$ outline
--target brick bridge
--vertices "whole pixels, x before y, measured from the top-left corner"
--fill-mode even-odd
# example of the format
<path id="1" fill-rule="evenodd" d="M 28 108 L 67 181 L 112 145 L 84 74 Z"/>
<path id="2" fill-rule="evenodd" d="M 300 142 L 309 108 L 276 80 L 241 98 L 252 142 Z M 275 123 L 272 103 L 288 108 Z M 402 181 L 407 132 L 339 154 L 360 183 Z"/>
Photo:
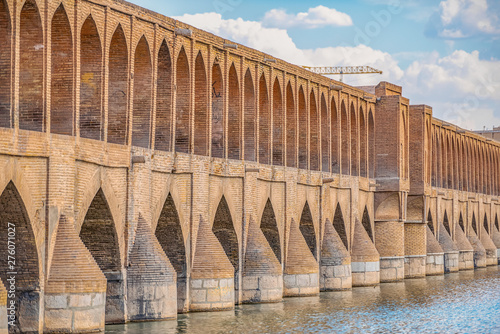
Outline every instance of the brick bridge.
<path id="1" fill-rule="evenodd" d="M 309 72 L 268 55 L 231 42 L 123 1 L 62 0 L 0 0 L 0 279 L 0 327 L 6 332 L 6 313 L 14 323 L 11 332 L 79 332 L 103 329 L 105 323 L 175 318 L 178 312 L 231 309 L 238 303 L 277 302 L 284 296 L 299 296 L 468 269 L 498 264 L 499 241 L 500 144 L 432 117 L 431 107 L 410 104 L 398 86 L 384 82 L 374 87 L 352 87 Z M 8 235 L 15 243 L 15 263 L 12 269 L 7 256 L 12 248 Z M 15 276 L 16 299 L 7 299 L 5 292 L 13 287 L 11 277 Z M 14 311 L 5 309 L 14 301 Z"/>

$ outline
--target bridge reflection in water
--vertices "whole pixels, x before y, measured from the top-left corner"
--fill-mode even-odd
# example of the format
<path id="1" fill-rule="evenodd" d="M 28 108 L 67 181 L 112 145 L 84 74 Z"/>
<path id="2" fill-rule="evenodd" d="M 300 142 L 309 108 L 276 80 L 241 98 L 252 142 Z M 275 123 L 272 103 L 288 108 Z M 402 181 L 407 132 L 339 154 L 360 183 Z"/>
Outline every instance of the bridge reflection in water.
<path id="1" fill-rule="evenodd" d="M 294 332 L 351 333 L 500 333 L 500 288 L 500 267 L 488 267 L 474 271 L 463 271 L 442 276 L 430 276 L 425 279 L 413 279 L 398 283 L 384 284 L 374 287 L 363 287 L 345 291 L 323 293 L 319 296 L 298 298 L 287 298 L 282 303 L 270 304 L 256 304 L 237 307 L 235 311 L 212 313 L 194 313 L 178 317 L 178 322 L 154 322 L 107 326 L 106 333 L 114 334 L 157 333 L 218 333 L 222 332 L 245 333 L 289 333 Z"/>

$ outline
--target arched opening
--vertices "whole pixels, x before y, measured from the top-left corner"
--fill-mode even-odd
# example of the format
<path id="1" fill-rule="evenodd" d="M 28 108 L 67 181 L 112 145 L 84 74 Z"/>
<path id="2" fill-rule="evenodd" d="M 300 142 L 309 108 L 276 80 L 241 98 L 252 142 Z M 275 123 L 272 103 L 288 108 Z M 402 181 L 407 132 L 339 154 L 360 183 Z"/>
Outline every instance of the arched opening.
<path id="1" fill-rule="evenodd" d="M 441 172 L 441 182 L 442 180 L 441 186 L 442 188 L 446 188 L 448 187 L 448 183 L 447 166 L 448 165 L 447 158 L 447 143 L 445 138 L 444 135 L 441 135 L 441 166 L 440 164 Z"/>
<path id="2" fill-rule="evenodd" d="M 500 232 L 500 227 L 499 225 L 498 216 L 495 216 L 495 225 L 498 231 Z"/>
<path id="3" fill-rule="evenodd" d="M 14 184 L 10 182 L 2 192 L 0 198 L 0 232 L 3 237 L 0 240 L 0 252 L 5 255 L 0 257 L 0 277 L 7 290 L 16 289 L 15 298 L 7 298 L 7 306 L 11 301 L 15 302 L 15 317 L 14 326 L 9 326 L 9 333 L 37 332 L 41 308 L 40 301 L 40 289 L 39 262 L 36 243 L 31 224 L 26 208 L 20 195 Z M 7 272 L 16 272 L 14 286 L 7 280 L 10 276 Z M 8 257 L 15 244 L 15 261 Z"/>
<path id="4" fill-rule="evenodd" d="M 278 79 L 276 77 L 273 87 L 273 125 L 272 129 L 273 133 L 273 145 L 272 149 L 273 155 L 273 165 L 283 166 L 284 162 L 283 131 L 284 133 L 284 122 L 283 103 L 282 98 L 281 87 Z"/>
<path id="5" fill-rule="evenodd" d="M 228 109 L 228 159 L 240 159 L 241 153 L 240 145 L 241 141 L 241 131 L 240 102 L 239 82 L 237 72 L 233 62 L 229 70 L 228 86 L 229 90 Z"/>
<path id="6" fill-rule="evenodd" d="M 71 27 L 64 6 L 61 4 L 56 11 L 52 19 L 51 34 L 51 100 L 50 104 L 51 108 L 50 127 L 52 133 L 67 135 L 73 135 L 73 122 L 74 118 L 73 105 L 73 53 Z"/>
<path id="7" fill-rule="evenodd" d="M 176 121 L 175 140 L 175 152 L 189 153 L 190 137 L 190 86 L 190 74 L 188 58 L 184 47 L 182 47 L 179 53 L 176 65 L 176 110 L 175 117 Z"/>
<path id="8" fill-rule="evenodd" d="M 490 234 L 490 230 L 488 222 L 487 216 L 485 213 L 483 221 L 483 225 L 487 233 Z"/>
<path id="9" fill-rule="evenodd" d="M 364 112 L 362 108 L 360 108 L 359 118 L 360 130 L 360 176 L 365 177 L 369 176 L 367 174 L 368 165 L 367 167 L 367 132 Z"/>
<path id="10" fill-rule="evenodd" d="M 299 227 L 302 234 L 313 256 L 317 259 L 316 244 L 316 237 L 314 225 L 312 215 L 309 207 L 308 202 L 306 202 L 301 215 L 300 223 Z"/>
<path id="11" fill-rule="evenodd" d="M 324 94 L 321 94 L 321 135 L 322 169 L 323 172 L 329 172 L 329 160 L 330 146 L 329 148 L 330 138 L 329 123 L 328 114 L 328 110 Z"/>
<path id="12" fill-rule="evenodd" d="M 255 99 L 254 86 L 251 74 L 249 68 L 246 72 L 244 82 L 244 99 L 245 103 L 244 108 L 244 150 L 245 160 L 256 161 L 256 112 Z"/>
<path id="13" fill-rule="evenodd" d="M 148 43 L 144 35 L 140 40 L 136 48 L 134 62 L 134 89 L 133 112 L 132 141 L 132 145 L 146 148 L 150 148 L 150 136 L 152 105 L 152 70 L 150 50 Z"/>
<path id="14" fill-rule="evenodd" d="M 236 290 L 238 289 L 239 257 L 239 250 L 237 234 L 236 233 L 229 208 L 224 196 L 223 196 L 218 206 L 213 223 L 212 230 L 222 246 L 227 256 L 234 268 L 234 276 L 235 282 L 234 286 Z"/>
<path id="15" fill-rule="evenodd" d="M 339 154 L 340 150 L 339 141 L 339 136 L 340 134 L 338 124 L 338 117 L 336 101 L 332 96 L 330 112 L 331 110 L 331 172 L 338 174 L 340 173 L 340 159 Z"/>
<path id="16" fill-rule="evenodd" d="M 0 0 L 0 46 L 1 44 L 0 53 L 0 127 L 12 127 L 11 118 L 11 42 L 11 22 L 8 7 L 4 0 Z"/>
<path id="17" fill-rule="evenodd" d="M 266 80 L 264 74 L 262 74 L 259 81 L 259 162 L 263 164 L 270 164 L 270 118 L 269 101 L 267 85 Z"/>
<path id="18" fill-rule="evenodd" d="M 97 140 L 101 140 L 103 133 L 102 124 L 104 124 L 101 102 L 102 100 L 102 47 L 98 31 L 93 17 L 89 15 L 82 27 L 81 32 L 80 65 L 80 116 L 79 121 L 80 137 Z"/>
<path id="19" fill-rule="evenodd" d="M 19 129 L 43 132 L 45 123 L 44 114 L 43 89 L 43 66 L 44 48 L 42 24 L 38 8 L 34 0 L 27 0 L 24 5 L 20 14 L 19 73 L 19 86 L 24 88 L 19 90 Z"/>
<path id="20" fill-rule="evenodd" d="M 358 135 L 357 118 L 355 109 L 353 104 L 351 104 L 351 114 L 350 112 L 351 118 L 350 117 L 351 127 L 350 135 L 351 139 L 351 175 L 355 176 L 359 176 L 358 161 Z"/>
<path id="21" fill-rule="evenodd" d="M 225 147 L 224 143 L 225 139 L 224 126 L 224 85 L 222 73 L 219 63 L 214 63 L 212 70 L 212 144 L 212 157 L 223 158 L 225 157 Z"/>
<path id="22" fill-rule="evenodd" d="M 172 89 L 171 85 L 172 75 L 172 69 L 171 58 L 167 42 L 164 39 L 158 52 L 157 73 L 157 84 L 156 107 L 156 115 L 155 148 L 156 150 L 167 151 L 171 151 L 171 134 L 172 110 L 171 106 L 172 96 Z"/>
<path id="23" fill-rule="evenodd" d="M 348 239 L 346 231 L 345 223 L 343 217 L 342 211 L 339 203 L 338 202 L 336 209 L 333 222 L 333 225 L 336 231 L 340 237 L 346 249 L 350 249 L 348 247 Z"/>
<path id="24" fill-rule="evenodd" d="M 459 225 L 463 232 L 465 232 L 465 228 L 463 220 L 462 213 L 460 213 L 459 220 Z"/>
<path id="25" fill-rule="evenodd" d="M 446 140 L 447 142 L 447 187 L 451 189 L 455 188 L 454 187 L 453 180 L 454 182 L 454 170 L 453 166 L 454 164 L 453 153 L 454 147 L 453 149 L 453 145 L 452 141 L 450 144 L 450 139 L 448 136 Z"/>
<path id="26" fill-rule="evenodd" d="M 431 212 L 429 211 L 431 210 L 429 210 L 427 218 L 427 224 L 433 234 L 435 234 L 435 230 L 433 221 Z"/>
<path id="27" fill-rule="evenodd" d="M 176 207 L 171 194 L 169 194 L 163 206 L 156 228 L 155 234 L 163 250 L 169 259 L 177 274 L 177 289 L 178 309 L 181 310 L 184 308 L 184 304 L 187 297 L 186 292 L 187 266 L 186 253 L 183 234 L 179 217 Z"/>
<path id="28" fill-rule="evenodd" d="M 286 136 L 286 145 L 287 167 L 296 167 L 297 165 L 296 142 L 297 138 L 296 133 L 296 127 L 297 127 L 294 97 L 292 87 L 290 81 L 287 86 L 286 93 L 286 129 L 287 127 Z"/>
<path id="29" fill-rule="evenodd" d="M 270 246 L 279 262 L 281 263 L 281 249 L 280 236 L 278 227 L 273 207 L 270 199 L 268 199 L 262 215 L 260 227 Z"/>
<path id="30" fill-rule="evenodd" d="M 478 235 L 478 231 L 475 217 L 475 213 L 474 212 L 472 218 L 472 222 L 471 224 L 474 231 L 476 235 Z"/>
<path id="31" fill-rule="evenodd" d="M 319 116 L 318 114 L 316 98 L 313 90 L 311 90 L 309 101 L 310 123 L 310 132 L 309 130 L 310 138 L 309 146 L 310 152 L 310 170 L 320 170 L 320 156 L 319 149 L 320 151 L 319 125 Z"/>
<path id="32" fill-rule="evenodd" d="M 118 25 L 111 40 L 109 55 L 109 68 L 108 91 L 108 120 L 107 141 L 110 143 L 126 145 L 128 140 L 127 107 L 128 109 L 128 50 L 124 32 L 120 24 Z"/>
<path id="33" fill-rule="evenodd" d="M 374 236 L 372 228 L 371 222 L 368 211 L 367 207 L 365 207 L 362 218 L 362 224 L 364 227 L 368 235 L 372 241 L 373 243 L 374 241 Z"/>
<path id="34" fill-rule="evenodd" d="M 346 175 L 350 175 L 350 157 L 349 152 L 350 136 L 348 120 L 347 116 L 347 112 L 345 104 L 345 101 L 342 101 L 341 106 L 341 152 L 342 174 Z"/>
<path id="35" fill-rule="evenodd" d="M 433 135 L 435 136 L 432 136 L 433 140 L 432 145 L 432 185 L 434 187 L 438 187 L 439 183 L 440 185 L 439 174 L 437 168 L 438 164 L 437 161 L 439 156 L 438 151 L 438 139 L 437 135 Z"/>
<path id="36" fill-rule="evenodd" d="M 450 236 L 452 235 L 450 226 L 446 210 L 444 214 L 443 224 L 445 228 Z"/>
<path id="37" fill-rule="evenodd" d="M 209 123 L 208 114 L 209 116 L 208 107 L 208 96 L 207 77 L 204 59 L 201 52 L 199 52 L 195 61 L 195 87 L 196 97 L 194 101 L 194 154 L 201 155 L 208 155 L 208 137 Z"/>
<path id="38" fill-rule="evenodd" d="M 298 104 L 299 110 L 299 117 L 298 119 L 299 123 L 299 127 L 298 140 L 299 138 L 298 148 L 299 168 L 304 169 L 308 169 L 308 149 L 307 145 L 308 127 L 308 121 L 306 105 L 305 97 L 302 85 L 299 90 L 299 100 Z"/>
<path id="39" fill-rule="evenodd" d="M 107 201 L 101 188 L 95 196 L 86 213 L 80 232 L 80 238 L 90 252 L 107 279 L 106 308 L 106 323 L 123 321 L 124 317 L 124 313 L 120 304 L 123 300 L 123 281 L 121 277 L 121 266 L 120 253 L 117 233 L 115 228 L 115 224 Z"/>
<path id="40" fill-rule="evenodd" d="M 374 179 L 375 175 L 375 137 L 374 120 L 372 111 L 370 110 L 369 114 L 368 125 L 368 148 L 369 170 L 369 177 Z"/>

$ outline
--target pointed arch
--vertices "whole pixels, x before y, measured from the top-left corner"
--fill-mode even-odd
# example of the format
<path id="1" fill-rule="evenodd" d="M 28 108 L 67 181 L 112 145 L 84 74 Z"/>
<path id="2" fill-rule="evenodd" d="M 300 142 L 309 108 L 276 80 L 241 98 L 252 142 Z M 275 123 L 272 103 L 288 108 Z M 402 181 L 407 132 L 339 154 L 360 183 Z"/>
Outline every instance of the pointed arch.
<path id="1" fill-rule="evenodd" d="M 73 47 L 71 27 L 68 17 L 62 3 L 56 11 L 52 19 L 51 30 L 51 95 L 50 128 L 52 133 L 67 135 L 73 135 L 74 112 L 73 105 Z"/>
<path id="2" fill-rule="evenodd" d="M 44 49 L 43 32 L 42 23 L 39 10 L 34 0 L 27 0 L 22 8 L 20 16 L 19 71 L 19 87 L 25 87 L 19 90 L 19 128 L 21 129 L 41 132 L 45 130 L 44 103 L 43 98 L 43 65 Z"/>
<path id="3" fill-rule="evenodd" d="M 256 161 L 256 116 L 255 93 L 253 80 L 249 69 L 247 69 L 244 80 L 244 150 L 245 160 Z"/>
<path id="4" fill-rule="evenodd" d="M 350 115 L 351 129 L 350 133 L 351 145 L 351 176 L 359 176 L 359 169 L 358 158 L 359 154 L 358 139 L 358 131 L 357 118 L 356 111 L 354 107 L 354 103 L 351 103 L 351 111 Z"/>
<path id="5" fill-rule="evenodd" d="M 301 86 L 299 90 L 298 101 L 298 111 L 299 113 L 298 118 L 299 122 L 299 126 L 298 141 L 299 139 L 298 148 L 298 152 L 299 168 L 304 169 L 308 169 L 308 149 L 307 145 L 308 131 L 308 118 L 307 113 L 305 96 L 303 87 Z"/>
<path id="6" fill-rule="evenodd" d="M 296 113 L 295 108 L 295 101 L 292 87 L 290 80 L 287 85 L 286 94 L 286 125 L 287 129 L 286 134 L 286 145 L 287 167 L 297 167 L 297 160 L 296 143 L 297 137 L 296 133 L 297 129 Z"/>
<path id="7" fill-rule="evenodd" d="M 454 149 L 453 145 L 453 141 L 450 141 L 450 137 L 448 135 L 446 139 L 447 145 L 447 149 L 446 147 L 447 155 L 447 186 L 450 190 L 454 188 L 453 180 L 454 182 L 454 170 L 453 153 Z"/>
<path id="8" fill-rule="evenodd" d="M 311 252 L 317 260 L 316 235 L 314 226 L 313 219 L 309 205 L 307 200 L 302 211 L 299 228 L 302 234 Z"/>
<path id="9" fill-rule="evenodd" d="M 447 231 L 450 236 L 452 236 L 450 225 L 447 214 L 447 211 L 445 210 L 443 221 L 443 224 Z"/>
<path id="10" fill-rule="evenodd" d="M 346 249 L 349 249 L 348 244 L 348 240 L 345 223 L 344 220 L 340 203 L 337 203 L 337 205 L 334 216 L 333 225 L 336 231 L 340 237 Z"/>
<path id="11" fill-rule="evenodd" d="M 319 127 L 319 117 L 316 99 L 316 95 L 313 89 L 311 89 L 309 101 L 310 127 L 309 147 L 310 165 L 310 170 L 320 170 L 320 145 L 321 145 L 319 136 L 320 132 Z"/>
<path id="12" fill-rule="evenodd" d="M 220 65 L 216 61 L 212 67 L 212 123 L 211 146 L 212 144 L 211 152 L 213 157 L 221 158 L 225 158 L 225 131 L 224 98 L 225 90 L 223 77 Z"/>
<path id="13" fill-rule="evenodd" d="M 12 114 L 11 109 L 11 34 L 11 21 L 8 6 L 5 0 L 0 0 L 0 46 L 1 44 L 0 53 L 0 127 L 4 127 L 8 128 L 14 126 L 11 117 Z"/>
<path id="14" fill-rule="evenodd" d="M 433 234 L 435 234 L 435 229 L 433 220 L 432 215 L 430 209 L 427 216 L 427 224 Z"/>
<path id="15" fill-rule="evenodd" d="M 341 106 L 341 125 L 340 123 L 341 129 L 341 162 L 342 166 L 341 170 L 342 174 L 346 175 L 350 175 L 350 155 L 349 151 L 350 139 L 350 134 L 348 120 L 347 112 L 346 108 L 345 101 L 342 101 Z"/>
<path id="16" fill-rule="evenodd" d="M 281 86 L 278 78 L 276 78 L 273 85 L 273 124 L 272 128 L 273 134 L 273 144 L 272 148 L 273 156 L 273 165 L 284 166 L 284 139 L 283 137 L 285 120 L 284 122 L 283 103 Z"/>
<path id="17" fill-rule="evenodd" d="M 189 153 L 190 149 L 190 135 L 191 131 L 190 122 L 190 96 L 191 86 L 189 63 L 185 49 L 182 47 L 178 55 L 176 66 L 176 100 L 175 123 L 176 127 L 175 134 L 175 152 Z"/>
<path id="18" fill-rule="evenodd" d="M 165 201 L 156 226 L 155 234 L 163 250 L 169 259 L 177 274 L 177 289 L 178 309 L 182 310 L 186 299 L 187 261 L 185 245 L 185 239 L 182 230 L 178 212 L 171 193 L 169 193 Z"/>
<path id="19" fill-rule="evenodd" d="M 329 172 L 330 170 L 329 162 L 330 148 L 330 131 L 328 115 L 328 110 L 326 100 L 324 95 L 322 92 L 321 97 L 321 118 L 320 122 L 321 126 L 321 158 L 322 163 L 321 164 L 322 168 L 320 169 L 324 172 Z"/>
<path id="20" fill-rule="evenodd" d="M 270 246 L 279 262 L 282 263 L 281 250 L 281 246 L 280 235 L 276 218 L 274 210 L 270 199 L 267 200 L 262 216 L 260 227 Z"/>
<path id="21" fill-rule="evenodd" d="M 150 148 L 150 137 L 152 106 L 152 68 L 150 48 L 145 36 L 142 36 L 136 47 L 134 61 L 134 86 L 132 141 L 132 145 L 146 148 Z"/>
<path id="22" fill-rule="evenodd" d="M 5 256 L 0 257 L 0 277 L 5 287 L 9 286 L 7 273 L 9 266 L 8 258 L 9 242 L 14 241 L 18 245 L 15 256 L 17 260 L 15 264 L 18 279 L 16 281 L 16 307 L 15 328 L 22 332 L 27 332 L 36 331 L 39 321 L 40 312 L 37 312 L 44 306 L 40 304 L 40 294 L 41 282 L 38 252 L 34 234 L 27 209 L 18 190 L 11 180 L 0 194 L 0 232 L 5 237 L 0 239 L 0 250 Z M 33 325 L 37 327 L 32 328 Z"/>
<path id="23" fill-rule="evenodd" d="M 495 215 L 495 225 L 498 231 L 500 231 L 500 227 L 498 217 L 499 216 Z"/>
<path id="24" fill-rule="evenodd" d="M 368 172 L 367 159 L 367 131 L 366 127 L 365 114 L 363 108 L 361 107 L 359 112 L 360 144 L 360 166 L 359 168 L 360 172 L 360 176 L 365 177 L 369 176 L 368 175 L 367 170 Z"/>
<path id="25" fill-rule="evenodd" d="M 260 76 L 259 85 L 259 151 L 259 162 L 263 164 L 270 164 L 270 122 L 271 120 L 270 115 L 270 111 L 268 91 L 268 87 L 264 73 Z"/>
<path id="26" fill-rule="evenodd" d="M 462 214 L 463 213 L 460 213 L 459 220 L 459 225 L 463 232 L 465 233 L 465 228 L 463 219 Z"/>
<path id="27" fill-rule="evenodd" d="M 235 274 L 235 280 L 238 276 L 237 273 L 239 270 L 239 249 L 238 240 L 229 208 L 226 200 L 224 196 L 222 196 L 217 209 L 214 220 L 212 230 L 222 246 L 227 256 L 234 268 Z"/>
<path id="28" fill-rule="evenodd" d="M 80 109 L 79 128 L 81 137 L 97 140 L 102 140 L 103 136 L 103 130 L 102 126 L 104 123 L 102 108 L 102 49 L 101 42 L 97 27 L 92 15 L 89 15 L 81 28 L 80 46 Z"/>
<path id="29" fill-rule="evenodd" d="M 487 215 L 486 213 L 484 214 L 483 225 L 485 229 L 488 234 L 492 234 L 491 233 L 489 226 Z"/>
<path id="30" fill-rule="evenodd" d="M 373 242 L 375 242 L 374 237 L 374 235 L 371 222 L 368 211 L 367 207 L 365 206 L 362 218 L 362 224 L 364 227 L 368 235 L 372 241 Z"/>
<path id="31" fill-rule="evenodd" d="M 234 62 L 229 69 L 228 86 L 229 91 L 228 108 L 228 159 L 241 159 L 241 124 L 240 101 L 240 90 L 238 77 Z"/>
<path id="32" fill-rule="evenodd" d="M 340 133 L 338 123 L 338 119 L 337 102 L 334 97 L 332 97 L 330 110 L 331 116 L 331 172 L 338 174 L 340 173 L 340 154 L 339 137 Z"/>
<path id="33" fill-rule="evenodd" d="M 128 141 L 128 127 L 127 120 L 128 98 L 128 48 L 124 32 L 120 23 L 116 29 L 111 40 L 109 54 L 109 69 L 108 92 L 108 118 L 107 141 L 110 143 L 126 145 Z"/>
<path id="34" fill-rule="evenodd" d="M 370 109 L 368 117 L 368 146 L 367 144 L 368 149 L 369 177 L 371 178 L 375 178 L 375 127 L 373 114 L 371 109 Z"/>
<path id="35" fill-rule="evenodd" d="M 199 51 L 195 61 L 195 87 L 196 97 L 194 103 L 194 154 L 201 155 L 208 155 L 209 145 L 208 146 L 209 138 L 208 132 L 209 128 L 208 93 L 207 78 L 207 74 L 202 53 Z"/>
<path id="36" fill-rule="evenodd" d="M 478 235 L 478 231 L 475 215 L 475 214 L 474 212 L 472 216 L 472 220 L 471 224 L 474 231 L 476 235 Z"/>
<path id="37" fill-rule="evenodd" d="M 155 135 L 155 149 L 163 151 L 171 151 L 172 132 L 171 128 L 172 118 L 172 65 L 170 51 L 166 40 L 163 40 L 158 53 L 157 74 L 156 110 L 156 117 L 155 124 L 156 128 Z"/>

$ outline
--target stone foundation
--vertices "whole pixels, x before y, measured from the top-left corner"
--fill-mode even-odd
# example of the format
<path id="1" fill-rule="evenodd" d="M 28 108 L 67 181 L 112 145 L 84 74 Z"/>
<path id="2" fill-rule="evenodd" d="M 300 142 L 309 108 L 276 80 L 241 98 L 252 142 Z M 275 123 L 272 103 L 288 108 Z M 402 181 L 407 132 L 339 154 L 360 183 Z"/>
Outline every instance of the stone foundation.
<path id="1" fill-rule="evenodd" d="M 352 274 L 352 287 L 371 286 L 376 285 L 380 283 L 380 261 L 374 262 L 351 262 Z"/>
<path id="2" fill-rule="evenodd" d="M 284 286 L 283 295 L 287 297 L 298 296 L 306 296 L 315 295 L 319 294 L 319 275 L 316 273 L 312 273 L 308 274 L 285 274 L 283 278 Z"/>
<path id="3" fill-rule="evenodd" d="M 189 311 L 189 304 L 187 298 L 187 278 L 183 277 L 178 277 L 177 280 L 177 312 L 180 313 L 184 313 Z"/>
<path id="4" fill-rule="evenodd" d="M 135 321 L 158 320 L 176 319 L 177 315 L 176 280 L 172 282 L 148 282 L 148 281 L 129 283 L 128 286 L 127 304 L 128 312 L 128 321 Z"/>
<path id="5" fill-rule="evenodd" d="M 106 324 L 111 324 L 126 323 L 126 312 L 125 284 L 124 275 L 120 272 L 108 272 L 103 274 L 105 274 L 107 281 L 106 299 L 105 316 L 105 320 Z"/>
<path id="6" fill-rule="evenodd" d="M 347 290 L 352 288 L 352 281 L 351 264 L 343 264 L 345 265 L 327 266 L 320 266 L 320 273 L 319 282 L 321 291 L 332 291 Z"/>
<path id="7" fill-rule="evenodd" d="M 497 249 L 497 255 L 498 265 L 500 265 L 500 249 Z"/>
<path id="8" fill-rule="evenodd" d="M 498 250 L 496 249 L 486 249 L 486 265 L 489 266 L 494 266 L 498 265 Z"/>
<path id="9" fill-rule="evenodd" d="M 426 255 L 409 255 L 405 257 L 404 262 L 404 266 L 405 278 L 420 278 L 425 277 L 426 273 Z"/>
<path id="10" fill-rule="evenodd" d="M 235 303 L 234 277 L 229 278 L 211 279 L 191 279 L 190 284 L 190 294 L 191 298 L 190 303 L 190 311 L 208 311 L 229 310 L 234 308 Z"/>
<path id="11" fill-rule="evenodd" d="M 459 252 L 457 251 L 454 251 L 450 252 L 445 252 L 444 255 L 444 271 L 445 273 L 454 272 L 458 272 L 459 270 Z"/>
<path id="12" fill-rule="evenodd" d="M 474 252 L 472 251 L 460 251 L 459 254 L 459 270 L 470 270 L 474 269 Z"/>
<path id="13" fill-rule="evenodd" d="M 2 304 L 1 306 L 0 304 L 0 334 L 8 334 L 7 315 L 7 309 L 6 305 Z"/>
<path id="14" fill-rule="evenodd" d="M 404 278 L 404 257 L 380 257 L 380 282 L 391 282 L 402 281 Z"/>
<path id="15" fill-rule="evenodd" d="M 81 333 L 98 332 L 104 330 L 105 320 L 105 307 L 106 293 L 65 293 L 61 294 L 45 294 L 45 324 L 44 333 Z"/>
<path id="16" fill-rule="evenodd" d="M 244 276 L 242 284 L 242 303 L 256 303 L 279 302 L 282 300 L 283 294 L 283 275 L 262 275 L 260 276 Z"/>
<path id="17" fill-rule="evenodd" d="M 436 275 L 440 275 L 444 274 L 444 253 L 428 253 L 426 259 L 426 274 L 427 276 Z"/>

